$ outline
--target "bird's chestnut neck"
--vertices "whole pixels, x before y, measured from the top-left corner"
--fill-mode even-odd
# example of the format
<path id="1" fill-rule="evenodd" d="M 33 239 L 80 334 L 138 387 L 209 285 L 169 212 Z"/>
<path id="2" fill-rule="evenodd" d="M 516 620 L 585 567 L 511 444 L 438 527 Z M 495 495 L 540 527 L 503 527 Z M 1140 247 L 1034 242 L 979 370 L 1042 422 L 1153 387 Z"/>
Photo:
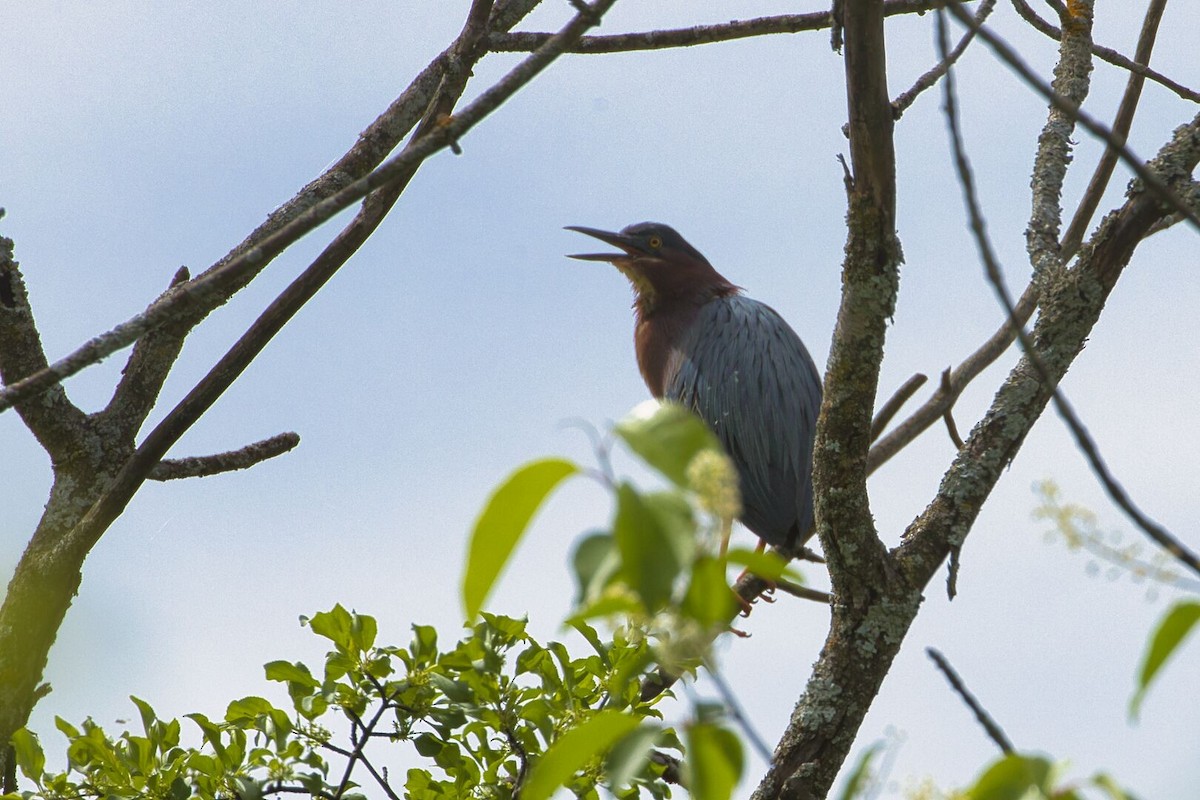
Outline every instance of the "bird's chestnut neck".
<path id="1" fill-rule="evenodd" d="M 634 307 L 640 320 L 660 314 L 697 308 L 714 298 L 736 294 L 740 289 L 724 278 L 706 261 L 694 259 L 668 261 L 659 258 L 636 257 L 614 260 L 614 264 L 629 280 L 635 292 Z"/>

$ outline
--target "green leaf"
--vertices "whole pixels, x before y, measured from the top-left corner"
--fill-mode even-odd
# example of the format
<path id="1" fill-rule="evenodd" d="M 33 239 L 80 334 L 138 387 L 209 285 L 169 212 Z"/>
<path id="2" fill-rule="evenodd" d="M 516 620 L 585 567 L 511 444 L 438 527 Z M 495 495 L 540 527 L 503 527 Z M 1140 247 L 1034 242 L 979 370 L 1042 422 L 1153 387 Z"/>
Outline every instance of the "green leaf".
<path id="1" fill-rule="evenodd" d="M 702 556 L 696 560 L 693 566 L 691 579 L 681 605 L 681 610 L 689 617 L 706 627 L 716 625 L 727 625 L 737 612 L 738 604 L 733 593 L 726 580 L 724 563 L 717 559 L 709 556 Z"/>
<path id="2" fill-rule="evenodd" d="M 647 610 L 652 613 L 664 606 L 670 598 L 674 582 L 682 566 L 682 562 L 661 517 L 629 483 L 625 482 L 618 489 L 618 503 L 614 528 L 614 534 L 621 557 L 622 574 L 626 583 L 640 599 Z"/>
<path id="3" fill-rule="evenodd" d="M 726 559 L 728 563 L 743 567 L 755 575 L 767 581 L 774 581 L 780 578 L 785 577 L 795 583 L 803 584 L 803 575 L 797 571 L 788 569 L 789 564 L 773 551 L 757 551 L 747 548 L 731 548 L 727 554 Z"/>
<path id="4" fill-rule="evenodd" d="M 61 717 L 55 716 L 55 725 L 57 729 L 70 739 L 78 738 L 80 736 L 80 732 L 77 728 Z"/>
<path id="5" fill-rule="evenodd" d="M 989 767 L 966 793 L 972 800 L 1020 800 L 1030 789 L 1038 788 L 1047 796 L 1052 769 L 1051 763 L 1044 758 L 1012 754 L 1000 758 Z"/>
<path id="6" fill-rule="evenodd" d="M 131 695 L 130 699 L 137 707 L 139 711 L 144 731 L 147 737 L 152 737 L 152 728 L 157 718 L 155 713 L 149 703 L 136 697 Z"/>
<path id="7" fill-rule="evenodd" d="M 1133 800 L 1133 797 L 1123 789 L 1109 776 L 1103 773 L 1098 773 L 1092 777 L 1091 783 L 1098 788 L 1102 789 L 1110 800 Z"/>
<path id="8" fill-rule="evenodd" d="M 299 662 L 292 663 L 284 661 L 273 661 L 264 665 L 266 680 L 301 684 L 309 688 L 317 688 L 320 684 L 304 664 Z"/>
<path id="9" fill-rule="evenodd" d="M 644 606 L 639 601 L 630 591 L 622 591 L 607 592 L 591 602 L 576 609 L 574 613 L 565 621 L 565 625 L 574 625 L 593 619 L 604 618 L 622 615 L 630 616 L 644 610 Z"/>
<path id="10" fill-rule="evenodd" d="M 688 465 L 696 454 L 705 449 L 715 449 L 722 453 L 718 440 L 700 419 L 681 405 L 663 402 L 649 416 L 635 412 L 617 424 L 615 431 L 637 455 L 680 487 L 686 488 L 688 484 L 686 473 Z"/>
<path id="11" fill-rule="evenodd" d="M 729 800 L 742 774 L 744 760 L 741 744 L 735 733 L 717 724 L 704 722 L 691 725 L 687 733 L 687 753 L 684 763 L 690 795 L 696 800 Z"/>
<path id="12" fill-rule="evenodd" d="M 23 727 L 12 734 L 11 743 L 14 750 L 17 764 L 25 776 L 36 783 L 40 781 L 44 773 L 45 761 L 44 753 L 35 735 Z"/>
<path id="13" fill-rule="evenodd" d="M 350 613 L 338 603 L 330 612 L 319 612 L 306 622 L 312 628 L 313 632 L 332 641 L 339 651 L 346 652 L 351 651 L 353 646 L 351 630 L 353 624 Z"/>
<path id="14" fill-rule="evenodd" d="M 869 746 L 862 752 L 848 776 L 838 800 L 854 800 L 861 796 L 870 783 L 871 777 L 871 764 L 877 754 L 881 752 L 885 746 L 884 742 L 878 741 Z"/>
<path id="15" fill-rule="evenodd" d="M 643 501 L 657 519 L 664 532 L 678 564 L 683 565 L 692 561 L 696 551 L 696 539 L 697 525 L 691 506 L 682 494 L 675 491 L 669 492 L 653 492 L 642 495 Z"/>
<path id="16" fill-rule="evenodd" d="M 607 752 L 615 742 L 632 732 L 640 724 L 638 719 L 618 711 L 607 710 L 600 712 L 582 724 L 568 731 L 554 742 L 534 765 L 521 793 L 522 800 L 547 800 L 555 790 L 573 777 L 577 771 L 586 766 L 590 760 Z"/>
<path id="17" fill-rule="evenodd" d="M 592 533 L 580 540 L 571 558 L 579 590 L 577 603 L 582 603 L 599 595 L 619 569 L 620 561 L 613 536 L 607 533 Z"/>
<path id="18" fill-rule="evenodd" d="M 610 660 L 607 646 L 602 642 L 598 633 L 595 628 L 582 621 L 567 623 L 576 630 L 592 647 L 600 658 L 605 667 L 610 666 Z"/>
<path id="19" fill-rule="evenodd" d="M 351 636 L 353 643 L 360 652 L 365 652 L 373 646 L 377 635 L 377 623 L 374 617 L 362 614 L 352 613 Z"/>
<path id="20" fill-rule="evenodd" d="M 492 495 L 477 521 L 471 534 L 462 587 L 462 596 L 467 619 L 475 619 L 499 575 L 537 511 L 556 486 L 579 469 L 574 463 L 561 459 L 549 458 L 529 463 L 515 471 Z"/>
<path id="21" fill-rule="evenodd" d="M 651 753 L 658 740 L 661 730 L 653 725 L 642 725 L 620 739 L 612 748 L 606 761 L 605 770 L 607 783 L 614 792 L 630 785 L 633 779 L 641 773 L 649 759 Z"/>
<path id="22" fill-rule="evenodd" d="M 1143 698 L 1151 683 L 1169 658 L 1178 648 L 1200 619 L 1200 602 L 1192 601 L 1181 601 L 1171 608 L 1164 617 L 1151 637 L 1137 681 L 1137 688 L 1130 702 L 1130 716 L 1136 719 Z"/>

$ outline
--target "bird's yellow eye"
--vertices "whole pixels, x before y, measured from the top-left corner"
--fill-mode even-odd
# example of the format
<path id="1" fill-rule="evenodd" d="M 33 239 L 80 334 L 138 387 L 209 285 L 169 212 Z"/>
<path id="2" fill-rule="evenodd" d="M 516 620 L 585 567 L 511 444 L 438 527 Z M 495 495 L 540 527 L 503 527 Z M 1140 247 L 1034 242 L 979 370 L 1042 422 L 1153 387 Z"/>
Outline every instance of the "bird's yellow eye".
<path id="1" fill-rule="evenodd" d="M 653 236 L 649 238 L 648 243 L 651 248 L 656 250 L 660 248 L 662 244 L 662 239 L 657 236 Z"/>

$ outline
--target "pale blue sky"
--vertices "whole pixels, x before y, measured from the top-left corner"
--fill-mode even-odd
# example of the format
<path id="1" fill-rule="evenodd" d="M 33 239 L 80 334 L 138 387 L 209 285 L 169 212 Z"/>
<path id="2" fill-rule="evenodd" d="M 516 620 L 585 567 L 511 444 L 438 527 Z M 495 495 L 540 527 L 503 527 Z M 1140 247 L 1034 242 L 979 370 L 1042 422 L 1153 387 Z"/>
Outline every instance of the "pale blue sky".
<path id="1" fill-rule="evenodd" d="M 226 701 L 245 694 L 284 695 L 262 680 L 262 663 L 277 658 L 319 661 L 322 648 L 295 620 L 338 602 L 378 616 L 383 637 L 406 642 L 410 623 L 435 623 L 452 639 L 459 621 L 458 583 L 465 534 L 490 490 L 516 464 L 549 453 L 590 460 L 587 441 L 564 420 L 616 420 L 647 396 L 633 362 L 629 289 L 614 269 L 565 260 L 581 243 L 563 224 L 615 228 L 648 218 L 673 224 L 731 280 L 784 314 L 823 366 L 836 312 L 843 231 L 841 62 L 823 32 L 656 53 L 566 57 L 462 140 L 463 156 L 441 153 L 424 166 L 387 223 L 177 448 L 177 457 L 225 450 L 288 429 L 303 436 L 295 452 L 245 473 L 146 487 L 95 550 L 50 662 L 51 693 L 33 719 L 54 753 L 53 715 L 111 723 L 132 716 L 128 693 L 148 699 L 162 714 L 221 713 Z M 0 14 L 7 44 L 1 53 L 0 232 L 13 238 L 52 358 L 143 308 L 182 263 L 201 271 L 339 154 L 459 29 L 467 3 L 8 4 Z M 900 789 L 928 775 L 944 788 L 965 783 L 994 750 L 924 655 L 925 645 L 939 646 L 1020 747 L 1068 759 L 1079 776 L 1103 768 L 1144 797 L 1187 797 L 1200 779 L 1195 754 L 1197 645 L 1187 648 L 1148 698 L 1140 725 L 1128 726 L 1124 713 L 1147 630 L 1167 605 L 1145 601 L 1143 587 L 1086 575 L 1086 558 L 1044 541 L 1029 484 L 1050 476 L 1130 543 L 1139 539 L 1107 504 L 1057 419 L 1045 417 L 998 488 L 964 550 L 958 599 L 948 604 L 938 578 L 855 747 L 902 730 L 892 775 Z M 1196 375 L 1193 312 L 1200 300 L 1194 232 L 1178 228 L 1144 246 L 1117 288 L 1101 323 L 1064 385 L 1116 472 L 1147 511 L 1194 543 L 1200 502 L 1194 489 Z M 898 125 L 900 231 L 907 262 L 881 386 L 886 394 L 917 370 L 934 376 L 969 353 L 1002 319 L 964 227 L 935 91 L 922 97 Z M 1015 287 L 1023 277 L 1028 174 L 1045 107 L 977 45 L 958 73 L 966 134 L 993 236 Z M 757 728 L 776 741 L 826 632 L 827 610 L 784 597 L 746 622 L 754 638 L 723 644 L 725 670 Z M 603 492 L 582 480 L 564 490 L 544 512 L 490 604 L 551 637 L 573 590 L 566 563 L 574 539 L 609 516 Z M 164 396 L 173 404 L 334 231 L 332 225 L 309 237 L 192 336 Z M 0 448 L 5 454 L 0 563 L 8 576 L 45 501 L 50 467 L 14 414 L 0 416 Z M 940 429 L 906 450 L 872 479 L 874 513 L 889 543 L 928 502 L 952 451 Z M 792 3 L 618 2 L 604 33 L 796 11 Z M 931 16 L 889 22 L 893 96 L 934 61 Z M 1169 9 L 1154 64 L 1185 83 L 1197 84 L 1193 6 Z M 1150 84 L 1130 144 L 1147 156 L 1195 109 Z M 1141 9 L 1101 3 L 1097 40 L 1131 52 Z M 106 400 L 123 361 L 119 356 L 69 382 L 70 396 L 90 410 Z M 994 21 L 1043 73 L 1053 60 L 1053 44 L 1023 32 L 1004 3 Z M 1011 353 L 959 401 L 957 421 L 965 433 L 987 404 Z M 1125 75 L 1098 63 L 1090 109 L 1110 118 Z M 1099 149 L 1080 133 L 1080 167 L 1066 188 L 1076 198 Z M 481 91 L 518 57 L 493 55 L 477 69 L 473 92 Z M 551 0 L 524 28 L 557 28 L 569 7 Z M 746 795 L 762 770 L 752 761 Z"/>

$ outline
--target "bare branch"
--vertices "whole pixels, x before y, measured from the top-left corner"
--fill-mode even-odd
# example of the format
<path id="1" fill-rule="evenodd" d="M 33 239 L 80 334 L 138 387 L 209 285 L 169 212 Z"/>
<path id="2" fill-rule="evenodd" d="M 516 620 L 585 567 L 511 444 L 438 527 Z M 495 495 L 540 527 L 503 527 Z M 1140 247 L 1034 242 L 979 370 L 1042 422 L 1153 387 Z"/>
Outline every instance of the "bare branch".
<path id="1" fill-rule="evenodd" d="M 1038 140 L 1031 179 L 1032 209 L 1026 232 L 1026 247 L 1033 270 L 1033 283 L 1042 288 L 1062 270 L 1064 262 L 1059 249 L 1059 235 L 1062 214 L 1061 201 L 1062 189 L 1074 145 L 1071 139 L 1075 126 L 1076 113 L 1088 96 L 1092 66 L 1090 47 L 1093 16 L 1092 0 L 1077 0 L 1071 5 L 1069 21 L 1061 41 L 1051 89 L 1062 101 L 1052 104 Z M 944 19 L 940 10 L 937 15 L 939 48 L 946 48 Z M 953 92 L 947 89 L 946 103 L 949 107 L 954 101 Z M 965 163 L 956 149 L 956 160 L 961 170 Z M 1000 276 L 989 270 L 989 279 Z M 981 227 L 975 235 L 983 235 Z M 953 116 L 947 107 L 947 117 Z M 956 126 L 956 119 L 948 124 Z"/>
<path id="2" fill-rule="evenodd" d="M 14 258 L 14 244 L 11 239 L 0 237 L 0 378 L 10 386 L 46 368 L 47 362 L 19 264 Z M 66 462 L 78 450 L 87 433 L 86 415 L 70 402 L 62 386 L 58 386 L 35 403 L 22 404 L 17 410 L 22 420 L 54 461 Z"/>
<path id="3" fill-rule="evenodd" d="M 1110 147 L 1105 149 L 1073 218 L 1062 240 L 1061 250 L 1063 262 L 1067 262 L 1076 254 L 1110 179 L 1118 159 L 1117 151 Z M 1143 75 L 1131 72 L 1112 127 L 1113 134 L 1122 143 L 1126 142 L 1140 98 L 1145 79 Z M 1144 65 L 1149 63 L 1157 32 L 1167 0 L 1151 0 L 1146 12 L 1135 53 L 1135 62 Z"/>
<path id="4" fill-rule="evenodd" d="M 287 432 L 245 446 L 236 450 L 205 456 L 176 459 L 165 459 L 151 469 L 148 477 L 153 480 L 164 481 L 207 476 L 249 468 L 263 461 L 282 455 L 297 446 L 300 441 L 299 435 L 293 432 Z"/>
<path id="5" fill-rule="evenodd" d="M 782 579 L 776 579 L 774 582 L 776 587 L 781 591 L 798 598 L 820 603 L 826 605 L 830 604 L 833 600 L 833 596 L 829 593 L 807 587 Z"/>
<path id="6" fill-rule="evenodd" d="M 839 584 L 856 572 L 860 583 L 882 567 L 884 550 L 875 533 L 866 490 L 866 458 L 870 447 L 872 403 L 876 394 L 887 320 L 892 315 L 898 287 L 901 253 L 895 230 L 895 156 L 892 136 L 894 121 L 887 92 L 882 2 L 852 2 L 845 6 L 845 61 L 852 178 L 849 187 L 848 235 L 843 266 L 843 295 L 825 377 L 824 397 L 814 445 L 814 478 L 818 532 L 829 567 L 835 596 L 847 594 Z M 837 492 L 822 491 L 836 485 Z"/>
<path id="7" fill-rule="evenodd" d="M 928 379 L 926 375 L 918 373 L 908 379 L 875 414 L 871 426 L 871 439 L 875 441 L 902 407 Z"/>
<path id="8" fill-rule="evenodd" d="M 833 594 L 832 619 L 825 645 L 776 749 L 770 767 L 753 794 L 754 799 L 825 797 L 903 639 L 887 615 L 915 616 L 920 591 L 901 580 L 875 530 L 866 484 L 873 412 L 888 318 L 892 316 L 898 291 L 901 251 L 895 228 L 896 199 L 893 109 L 887 93 L 886 55 L 883 4 L 880 0 L 847 0 L 843 5 L 845 67 L 852 176 L 848 187 L 847 240 L 842 275 L 842 298 L 825 376 L 824 395 L 816 432 L 813 475 L 817 530 L 828 564 Z"/>
<path id="9" fill-rule="evenodd" d="M 185 325 L 164 325 L 150 331 L 137 341 L 122 372 L 122 377 L 105 409 L 94 417 L 96 424 L 102 428 L 112 426 L 111 434 L 117 439 L 132 442 L 157 401 L 160 391 L 181 350 L 191 326 Z M 167 290 L 159 299 L 164 298 L 190 278 L 187 268 L 182 266 L 174 275 Z"/>
<path id="10" fill-rule="evenodd" d="M 1015 748 L 1004 732 L 977 700 L 968 690 L 956 672 L 942 654 L 934 648 L 928 647 L 926 652 L 946 678 L 950 685 L 971 710 L 983 728 L 986 733 L 1005 755 L 1015 753 Z"/>
<path id="11" fill-rule="evenodd" d="M 1200 93 L 1178 83 L 1156 71 L 1125 56 L 1113 49 L 1093 43 L 1091 47 L 1093 54 L 1111 64 L 1159 84 L 1186 100 L 1200 103 Z M 1019 15 L 1039 31 L 1051 38 L 1057 40 L 1061 38 L 1061 30 L 1041 18 L 1028 4 L 1025 0 L 1011 0 Z"/>
<path id="12" fill-rule="evenodd" d="M 943 417 L 949 437 L 957 450 L 963 448 L 963 441 L 959 435 L 953 415 L 953 409 L 954 401 L 952 400 L 948 405 L 943 413 Z M 947 395 L 951 394 L 950 371 L 948 368 L 941 374 L 941 390 Z"/>
<path id="13" fill-rule="evenodd" d="M 943 416 L 947 409 L 951 408 L 963 390 L 985 369 L 997 360 L 1015 339 L 1016 332 L 1007 318 L 1002 326 L 981 346 L 952 371 L 948 384 L 942 384 L 923 405 L 873 446 L 868 457 L 868 474 L 874 472 Z M 1028 322 L 1037 306 L 1038 291 L 1031 283 L 1016 304 L 1016 317 L 1022 326 Z"/>
<path id="14" fill-rule="evenodd" d="M 832 16 L 830 10 L 803 14 L 782 15 L 683 28 L 611 35 L 584 36 L 565 52 L 595 54 L 685 47 L 766 35 L 787 34 L 831 28 Z M 495 52 L 530 52 L 545 44 L 553 34 L 530 32 L 492 33 L 488 39 L 488 49 Z M 890 0 L 884 4 L 884 16 L 912 13 L 923 13 L 942 4 L 936 0 Z"/>
<path id="15" fill-rule="evenodd" d="M 934 85 L 960 57 L 975 37 L 975 32 L 972 28 L 964 34 L 954 49 L 940 59 L 939 63 L 918 78 L 914 85 L 900 95 L 892 102 L 893 114 L 898 121 L 920 94 Z M 975 12 L 975 22 L 980 25 L 984 22 L 994 9 L 996 0 L 982 0 Z"/>

